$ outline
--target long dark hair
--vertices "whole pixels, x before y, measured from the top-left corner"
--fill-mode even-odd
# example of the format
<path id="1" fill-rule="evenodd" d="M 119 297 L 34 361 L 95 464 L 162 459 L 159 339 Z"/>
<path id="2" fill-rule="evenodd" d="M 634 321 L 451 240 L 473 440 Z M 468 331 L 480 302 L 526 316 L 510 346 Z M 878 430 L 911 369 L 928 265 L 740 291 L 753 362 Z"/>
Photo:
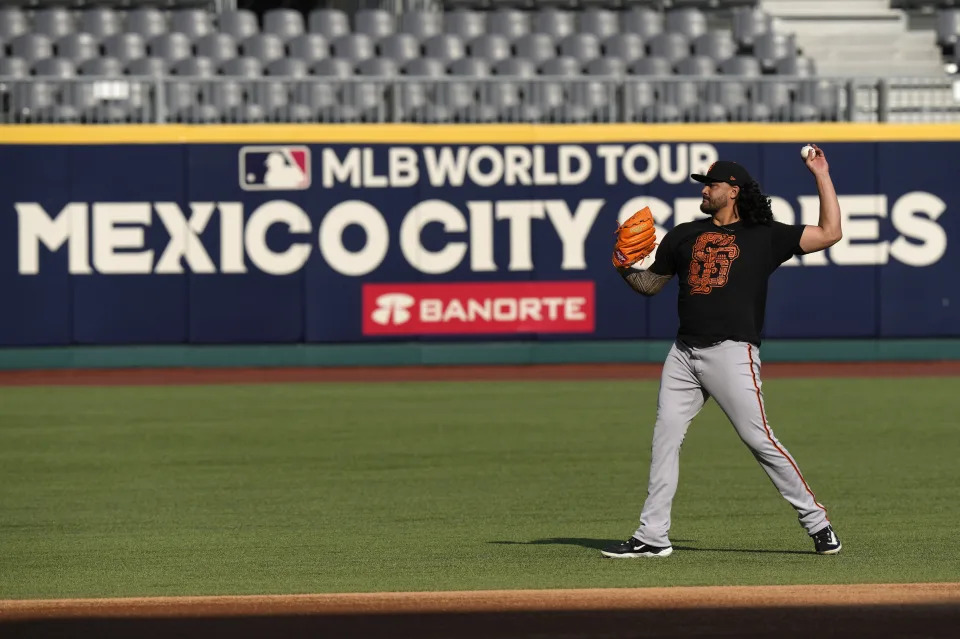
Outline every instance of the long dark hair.
<path id="1" fill-rule="evenodd" d="M 737 209 L 740 219 L 748 226 L 761 224 L 769 225 L 773 218 L 769 197 L 761 192 L 759 185 L 755 182 L 750 182 L 741 186 L 737 199 Z"/>

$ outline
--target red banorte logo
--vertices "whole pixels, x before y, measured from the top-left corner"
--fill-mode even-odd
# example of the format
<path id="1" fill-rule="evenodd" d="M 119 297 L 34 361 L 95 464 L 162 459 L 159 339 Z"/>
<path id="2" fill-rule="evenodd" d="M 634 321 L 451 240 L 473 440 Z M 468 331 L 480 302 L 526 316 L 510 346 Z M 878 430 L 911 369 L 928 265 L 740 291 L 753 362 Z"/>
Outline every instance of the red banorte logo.
<path id="1" fill-rule="evenodd" d="M 514 282 L 422 284 L 414 283 L 388 284 L 367 284 L 363 286 L 363 335 L 524 333 L 593 333 L 595 324 L 595 302 L 594 283 L 589 281 L 568 282 Z"/>

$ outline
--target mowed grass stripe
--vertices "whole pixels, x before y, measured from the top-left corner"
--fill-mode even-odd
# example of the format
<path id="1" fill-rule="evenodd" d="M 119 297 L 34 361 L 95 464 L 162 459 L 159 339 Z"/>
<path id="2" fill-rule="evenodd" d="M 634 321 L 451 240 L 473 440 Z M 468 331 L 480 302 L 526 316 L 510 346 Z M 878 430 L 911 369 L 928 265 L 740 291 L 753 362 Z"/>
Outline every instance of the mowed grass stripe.
<path id="1" fill-rule="evenodd" d="M 815 557 L 809 538 L 716 406 L 709 403 L 687 433 L 671 535 L 678 552 L 663 562 L 601 560 L 598 547 L 633 533 L 645 494 L 657 382 L 480 382 L 104 388 L 0 388 L 0 598 L 302 593 L 744 584 L 889 583 L 955 581 L 960 569 L 956 537 L 959 440 L 955 416 L 960 408 L 956 378 L 882 380 L 769 380 L 764 386 L 769 420 L 835 523 L 845 547 L 840 557 Z"/>

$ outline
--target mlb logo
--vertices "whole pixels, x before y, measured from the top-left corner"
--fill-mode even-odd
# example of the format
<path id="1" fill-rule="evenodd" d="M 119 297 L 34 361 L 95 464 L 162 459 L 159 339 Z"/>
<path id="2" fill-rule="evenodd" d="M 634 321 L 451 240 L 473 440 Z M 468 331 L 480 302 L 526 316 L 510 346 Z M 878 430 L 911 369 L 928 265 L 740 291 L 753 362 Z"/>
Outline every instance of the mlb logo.
<path id="1" fill-rule="evenodd" d="M 309 149 L 304 146 L 250 146 L 241 148 L 239 158 L 239 180 L 242 189 L 252 191 L 287 190 L 301 190 L 309 188 L 311 181 L 311 162 Z"/>

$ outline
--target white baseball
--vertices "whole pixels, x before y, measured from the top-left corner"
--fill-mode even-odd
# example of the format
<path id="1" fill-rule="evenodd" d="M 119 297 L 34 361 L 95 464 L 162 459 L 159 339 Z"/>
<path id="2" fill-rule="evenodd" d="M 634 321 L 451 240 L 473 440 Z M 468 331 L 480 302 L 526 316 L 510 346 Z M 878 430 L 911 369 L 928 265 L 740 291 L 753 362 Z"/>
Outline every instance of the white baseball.
<path id="1" fill-rule="evenodd" d="M 801 155 L 804 160 L 807 159 L 808 155 L 812 150 L 813 152 L 813 147 L 809 145 L 805 145 L 807 146 L 803 146 L 800 152 Z"/>

